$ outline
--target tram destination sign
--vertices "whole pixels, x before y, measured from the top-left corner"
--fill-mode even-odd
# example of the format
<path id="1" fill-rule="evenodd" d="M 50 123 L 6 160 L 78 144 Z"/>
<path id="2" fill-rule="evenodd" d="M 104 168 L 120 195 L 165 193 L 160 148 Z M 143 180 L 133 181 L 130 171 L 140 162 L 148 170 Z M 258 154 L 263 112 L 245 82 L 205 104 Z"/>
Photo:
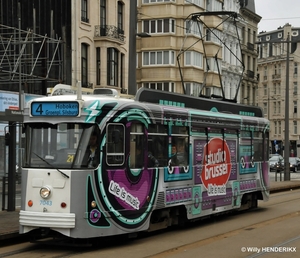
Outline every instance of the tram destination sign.
<path id="1" fill-rule="evenodd" d="M 31 104 L 31 116 L 52 116 L 50 117 L 57 116 L 67 116 L 71 117 L 78 116 L 79 114 L 79 103 L 77 102 L 72 101 L 68 102 L 38 102 L 33 101 Z"/>

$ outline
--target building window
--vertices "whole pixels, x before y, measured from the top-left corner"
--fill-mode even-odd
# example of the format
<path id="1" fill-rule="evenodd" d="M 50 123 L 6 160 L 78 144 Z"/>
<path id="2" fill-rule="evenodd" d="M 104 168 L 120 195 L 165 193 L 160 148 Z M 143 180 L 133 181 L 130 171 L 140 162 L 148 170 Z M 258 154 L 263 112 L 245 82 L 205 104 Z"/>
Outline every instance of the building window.
<path id="1" fill-rule="evenodd" d="M 153 89 L 166 91 L 170 92 L 174 92 L 175 91 L 174 84 L 173 82 L 158 82 L 154 83 L 155 82 L 151 83 L 143 83 L 143 87 Z"/>
<path id="2" fill-rule="evenodd" d="M 88 15 L 88 0 L 81 0 L 81 21 L 89 23 L 87 22 L 89 22 Z"/>
<path id="3" fill-rule="evenodd" d="M 297 95 L 297 82 L 295 82 L 293 83 L 294 87 L 293 94 L 296 95 Z"/>
<path id="4" fill-rule="evenodd" d="M 108 48 L 107 51 L 107 85 L 113 86 L 117 86 L 118 84 L 118 56 L 119 52 L 117 49 L 113 48 Z"/>
<path id="5" fill-rule="evenodd" d="M 267 70 L 268 70 L 266 65 L 265 67 L 264 65 L 264 80 L 267 80 Z"/>
<path id="6" fill-rule="evenodd" d="M 144 20 L 143 23 L 143 30 L 145 33 L 149 33 L 153 34 L 158 33 L 156 34 L 169 33 L 175 33 L 175 20 L 173 19 L 159 19 L 157 20 Z"/>
<path id="7" fill-rule="evenodd" d="M 81 78 L 82 86 L 84 87 L 88 87 L 88 47 L 90 47 L 86 44 L 81 44 Z"/>
<path id="8" fill-rule="evenodd" d="M 280 93 L 280 83 L 278 83 L 277 86 L 277 91 L 279 95 Z"/>
<path id="9" fill-rule="evenodd" d="M 200 7 L 204 7 L 204 0 L 185 0 L 185 4 L 192 4 L 196 5 Z"/>
<path id="10" fill-rule="evenodd" d="M 275 131 L 274 134 L 277 134 L 278 130 L 277 125 L 277 121 L 275 121 L 274 124 Z"/>
<path id="11" fill-rule="evenodd" d="M 282 128 L 281 127 L 281 121 L 278 121 L 278 134 L 281 135 Z"/>
<path id="12" fill-rule="evenodd" d="M 202 53 L 201 53 L 194 51 L 188 51 L 186 52 L 185 53 L 185 65 L 188 66 L 195 66 L 201 68 L 203 68 L 203 57 Z"/>
<path id="13" fill-rule="evenodd" d="M 297 74 L 298 72 L 298 66 L 296 62 L 294 64 L 294 74 Z"/>
<path id="14" fill-rule="evenodd" d="M 292 102 L 294 103 L 294 113 L 297 113 L 297 101 Z"/>
<path id="15" fill-rule="evenodd" d="M 163 2 L 175 2 L 175 0 L 143 0 L 143 3 L 146 4 L 150 3 Z"/>
<path id="16" fill-rule="evenodd" d="M 125 64 L 125 56 L 122 52 L 121 54 L 120 69 L 120 83 L 121 93 L 127 93 L 127 92 L 125 88 L 125 84 L 124 80 L 125 80 L 124 76 L 125 72 L 124 74 Z"/>
<path id="17" fill-rule="evenodd" d="M 203 33 L 202 34 L 203 28 L 203 24 L 195 22 L 191 20 L 187 20 L 185 25 L 186 30 L 186 34 L 189 34 L 201 37 Z"/>
<path id="18" fill-rule="evenodd" d="M 263 85 L 264 92 L 264 96 L 266 96 L 268 94 L 268 90 L 267 85 Z"/>
<path id="19" fill-rule="evenodd" d="M 215 60 L 215 58 L 207 58 L 206 63 L 205 61 L 206 67 L 206 71 L 218 72 L 218 67 L 220 70 L 221 66 L 221 60 L 219 59 Z"/>
<path id="20" fill-rule="evenodd" d="M 214 29 L 207 29 L 206 34 L 206 41 L 214 42 L 215 43 L 219 45 L 221 45 L 222 32 L 218 30 Z"/>
<path id="21" fill-rule="evenodd" d="M 297 121 L 293 121 L 294 133 L 295 134 L 297 134 Z"/>
<path id="22" fill-rule="evenodd" d="M 269 108 L 266 102 L 264 102 L 263 105 L 263 111 L 264 115 L 267 115 L 268 113 L 268 108 Z M 269 118 L 268 117 L 268 119 L 269 119 Z"/>
<path id="23" fill-rule="evenodd" d="M 100 24 L 103 29 L 106 25 L 106 0 L 100 0 Z"/>
<path id="24" fill-rule="evenodd" d="M 206 7 L 207 11 L 222 11 L 222 7 L 223 7 L 221 2 L 217 0 L 206 0 Z"/>
<path id="25" fill-rule="evenodd" d="M 123 3 L 119 1 L 118 4 L 118 29 L 122 31 L 121 32 L 125 33 L 123 31 Z"/>
<path id="26" fill-rule="evenodd" d="M 282 113 L 281 112 L 281 103 L 282 102 L 278 101 L 278 114 Z"/>
<path id="27" fill-rule="evenodd" d="M 100 47 L 97 47 L 96 50 L 96 81 L 97 85 L 100 85 L 101 83 L 101 51 Z"/>
<path id="28" fill-rule="evenodd" d="M 150 66 L 159 65 L 175 65 L 175 55 L 174 51 L 153 51 L 149 52 L 143 52 L 143 65 L 145 66 L 152 65 Z"/>
<path id="29" fill-rule="evenodd" d="M 199 83 L 188 83 L 188 82 L 184 84 L 185 87 L 186 95 L 194 96 L 196 97 L 200 96 L 200 93 L 203 87 L 203 85 Z"/>

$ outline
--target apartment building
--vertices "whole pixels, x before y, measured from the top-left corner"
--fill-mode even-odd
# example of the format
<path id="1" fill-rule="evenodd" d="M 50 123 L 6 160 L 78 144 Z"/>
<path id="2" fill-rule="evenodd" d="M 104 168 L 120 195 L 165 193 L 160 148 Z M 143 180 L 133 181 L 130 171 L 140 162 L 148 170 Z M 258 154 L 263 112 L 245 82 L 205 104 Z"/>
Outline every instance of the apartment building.
<path id="1" fill-rule="evenodd" d="M 270 153 L 278 153 L 283 154 L 286 134 L 288 137 L 290 156 L 300 156 L 300 143 L 299 139 L 300 131 L 300 115 L 298 110 L 300 90 L 298 90 L 300 79 L 298 68 L 300 63 L 300 27 L 293 27 L 289 24 L 286 24 L 272 31 L 263 31 L 258 34 L 259 48 L 258 68 L 259 78 L 258 104 L 263 108 L 265 116 L 270 120 Z M 284 130 L 287 124 L 289 128 L 288 133 Z M 289 48 L 289 54 L 286 53 Z M 286 117 L 286 110 L 288 115 Z"/>
<path id="2" fill-rule="evenodd" d="M 255 13 L 254 0 L 250 1 L 218 0 L 137 0 L 137 6 L 138 12 L 137 16 L 138 22 L 137 27 L 138 33 L 147 33 L 152 37 L 137 37 L 137 81 L 138 87 L 145 87 L 197 96 L 200 94 L 208 96 L 214 95 L 223 96 L 221 85 L 223 85 L 225 98 L 230 99 L 235 99 L 239 102 L 251 104 L 256 104 L 255 99 L 257 92 L 257 85 L 256 66 L 257 52 L 254 44 L 256 37 L 257 24 L 262 18 Z M 237 21 L 224 16 L 216 15 L 217 11 L 229 11 L 239 13 L 244 17 Z M 207 12 L 207 14 L 201 17 L 201 23 L 198 24 L 191 22 L 191 14 Z M 242 62 L 246 63 L 245 68 L 246 76 L 242 78 L 243 66 Z M 219 71 L 222 75 L 221 81 L 219 77 Z M 238 24 L 237 29 L 234 25 L 236 21 Z M 242 53 L 240 48 L 242 44 Z"/>

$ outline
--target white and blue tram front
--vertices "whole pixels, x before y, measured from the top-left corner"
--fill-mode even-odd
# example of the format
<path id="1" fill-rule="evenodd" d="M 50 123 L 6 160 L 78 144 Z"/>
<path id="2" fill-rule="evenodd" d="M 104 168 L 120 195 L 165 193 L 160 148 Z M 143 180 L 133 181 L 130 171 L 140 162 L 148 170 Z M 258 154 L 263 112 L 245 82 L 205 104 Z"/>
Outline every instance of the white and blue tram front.
<path id="1" fill-rule="evenodd" d="M 129 166 L 129 157 L 124 154 L 129 147 L 124 144 L 126 122 L 129 124 L 133 121 L 127 117 L 132 115 L 125 109 L 118 115 L 119 109 L 115 100 L 101 102 L 92 98 L 82 102 L 75 100 L 75 96 L 63 96 L 58 102 L 56 97 L 51 97 L 33 100 L 25 110 L 24 126 L 26 137 L 26 153 L 23 167 L 22 194 L 20 217 L 20 233 L 35 232 L 39 234 L 55 231 L 72 238 L 86 238 L 134 232 L 138 230 L 146 230 L 149 226 L 149 216 L 151 212 L 156 194 L 158 175 L 158 169 L 138 169 L 128 176 Z M 97 135 L 98 152 L 91 157 L 88 146 L 90 137 L 95 134 Z M 130 106 L 131 100 L 125 101 L 125 106 Z M 134 115 L 134 119 L 138 119 L 142 112 Z"/>

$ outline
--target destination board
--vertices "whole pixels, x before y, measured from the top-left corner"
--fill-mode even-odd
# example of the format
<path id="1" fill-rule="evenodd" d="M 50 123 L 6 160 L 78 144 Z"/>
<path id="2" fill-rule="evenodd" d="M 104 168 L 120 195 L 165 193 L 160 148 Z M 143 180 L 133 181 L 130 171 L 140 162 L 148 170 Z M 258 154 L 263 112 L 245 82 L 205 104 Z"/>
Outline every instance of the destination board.
<path id="1" fill-rule="evenodd" d="M 31 115 L 34 116 L 73 116 L 71 117 L 80 115 L 79 114 L 79 104 L 80 103 L 72 101 L 74 102 L 32 102 L 31 105 Z"/>

